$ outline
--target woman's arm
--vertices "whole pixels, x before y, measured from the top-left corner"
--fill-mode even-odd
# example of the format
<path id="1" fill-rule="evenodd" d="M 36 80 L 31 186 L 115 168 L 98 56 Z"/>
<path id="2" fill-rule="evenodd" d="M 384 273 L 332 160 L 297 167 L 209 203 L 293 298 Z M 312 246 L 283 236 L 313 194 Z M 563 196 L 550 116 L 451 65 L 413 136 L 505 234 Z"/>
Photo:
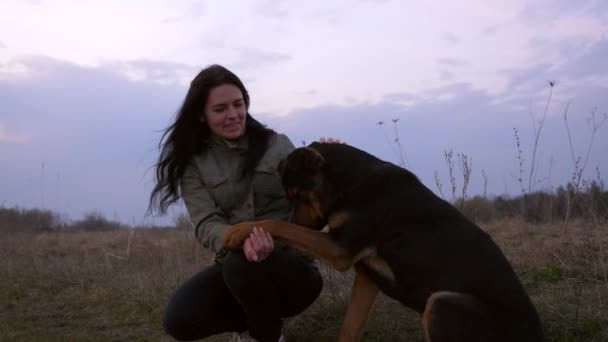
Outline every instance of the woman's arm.
<path id="1" fill-rule="evenodd" d="M 218 207 L 201 178 L 198 169 L 193 165 L 189 165 L 185 171 L 180 184 L 182 196 L 185 203 L 191 220 L 195 228 L 195 232 L 197 239 L 204 247 L 209 249 L 218 254 L 222 254 L 223 250 L 223 237 L 224 233 L 231 225 L 227 223 L 227 220 L 223 211 Z M 265 259 L 274 249 L 274 243 L 271 236 L 267 233 L 257 229 L 245 242 L 243 249 L 248 260 L 250 261 L 259 262 Z"/>
<path id="2" fill-rule="evenodd" d="M 211 250 L 216 253 L 220 253 L 223 249 L 223 234 L 230 226 L 224 213 L 217 205 L 203 181 L 197 168 L 194 164 L 189 164 L 186 169 L 180 183 L 181 196 L 185 203 L 191 221 L 194 226 L 197 239 L 202 246 Z"/>

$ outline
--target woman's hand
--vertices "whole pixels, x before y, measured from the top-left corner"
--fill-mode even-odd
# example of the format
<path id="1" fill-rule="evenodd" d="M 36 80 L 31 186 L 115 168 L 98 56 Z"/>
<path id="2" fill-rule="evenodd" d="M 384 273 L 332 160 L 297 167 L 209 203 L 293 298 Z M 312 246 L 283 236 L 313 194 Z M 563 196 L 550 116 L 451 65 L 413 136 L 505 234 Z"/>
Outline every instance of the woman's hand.
<path id="1" fill-rule="evenodd" d="M 336 144 L 344 143 L 339 140 L 340 139 L 335 139 L 330 137 L 326 138 L 325 137 L 321 137 L 319 140 L 320 143 L 338 143 Z"/>
<path id="2" fill-rule="evenodd" d="M 243 250 L 247 259 L 252 262 L 260 262 L 264 260 L 271 254 L 274 249 L 274 242 L 272 236 L 261 227 L 254 227 L 249 237 L 245 241 L 243 245 Z"/>

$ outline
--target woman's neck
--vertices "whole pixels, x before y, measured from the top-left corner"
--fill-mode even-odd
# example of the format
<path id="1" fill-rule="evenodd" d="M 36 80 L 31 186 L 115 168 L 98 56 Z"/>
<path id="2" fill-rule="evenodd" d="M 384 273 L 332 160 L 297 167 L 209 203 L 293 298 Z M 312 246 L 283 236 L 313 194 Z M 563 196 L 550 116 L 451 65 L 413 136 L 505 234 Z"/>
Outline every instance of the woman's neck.
<path id="1" fill-rule="evenodd" d="M 215 142 L 221 144 L 225 144 L 227 147 L 232 149 L 237 148 L 241 148 L 246 146 L 246 139 L 245 135 L 243 135 L 236 139 L 226 139 L 217 135 L 213 134 L 212 133 L 211 137 Z"/>

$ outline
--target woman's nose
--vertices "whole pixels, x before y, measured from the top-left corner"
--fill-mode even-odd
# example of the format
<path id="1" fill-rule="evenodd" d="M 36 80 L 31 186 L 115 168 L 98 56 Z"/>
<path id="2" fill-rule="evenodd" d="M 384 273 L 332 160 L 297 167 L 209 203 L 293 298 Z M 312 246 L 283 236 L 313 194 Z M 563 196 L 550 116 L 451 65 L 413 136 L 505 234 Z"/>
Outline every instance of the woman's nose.
<path id="1" fill-rule="evenodd" d="M 230 118 L 236 118 L 238 116 L 236 108 L 232 107 L 229 107 L 227 110 L 227 117 Z"/>

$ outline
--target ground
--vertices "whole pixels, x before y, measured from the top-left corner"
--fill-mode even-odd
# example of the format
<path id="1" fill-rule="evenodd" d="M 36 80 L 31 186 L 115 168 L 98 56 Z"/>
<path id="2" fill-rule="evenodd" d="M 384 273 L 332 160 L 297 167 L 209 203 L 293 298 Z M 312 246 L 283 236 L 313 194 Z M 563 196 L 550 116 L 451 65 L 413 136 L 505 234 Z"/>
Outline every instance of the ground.
<path id="1" fill-rule="evenodd" d="M 213 256 L 197 244 L 191 231 L 139 229 L 104 232 L 62 232 L 4 235 L 0 240 L 0 341 L 125 341 L 129 340 L 172 341 L 162 332 L 161 321 L 163 307 L 174 289 L 187 278 L 211 262 Z M 579 222 L 570 223 L 565 232 L 561 223 L 534 225 L 514 219 L 482 225 L 498 243 L 514 266 L 542 317 L 549 341 L 608 341 L 608 225 Z M 340 274 L 323 267 L 325 286 L 321 298 L 302 314 L 287 321 L 285 332 L 287 341 L 335 341 L 348 296 L 352 273 Z M 421 332 L 418 315 L 382 295 L 376 304 L 363 341 L 421 341 Z M 206 341 L 229 341 L 229 334 L 212 338 Z"/>

